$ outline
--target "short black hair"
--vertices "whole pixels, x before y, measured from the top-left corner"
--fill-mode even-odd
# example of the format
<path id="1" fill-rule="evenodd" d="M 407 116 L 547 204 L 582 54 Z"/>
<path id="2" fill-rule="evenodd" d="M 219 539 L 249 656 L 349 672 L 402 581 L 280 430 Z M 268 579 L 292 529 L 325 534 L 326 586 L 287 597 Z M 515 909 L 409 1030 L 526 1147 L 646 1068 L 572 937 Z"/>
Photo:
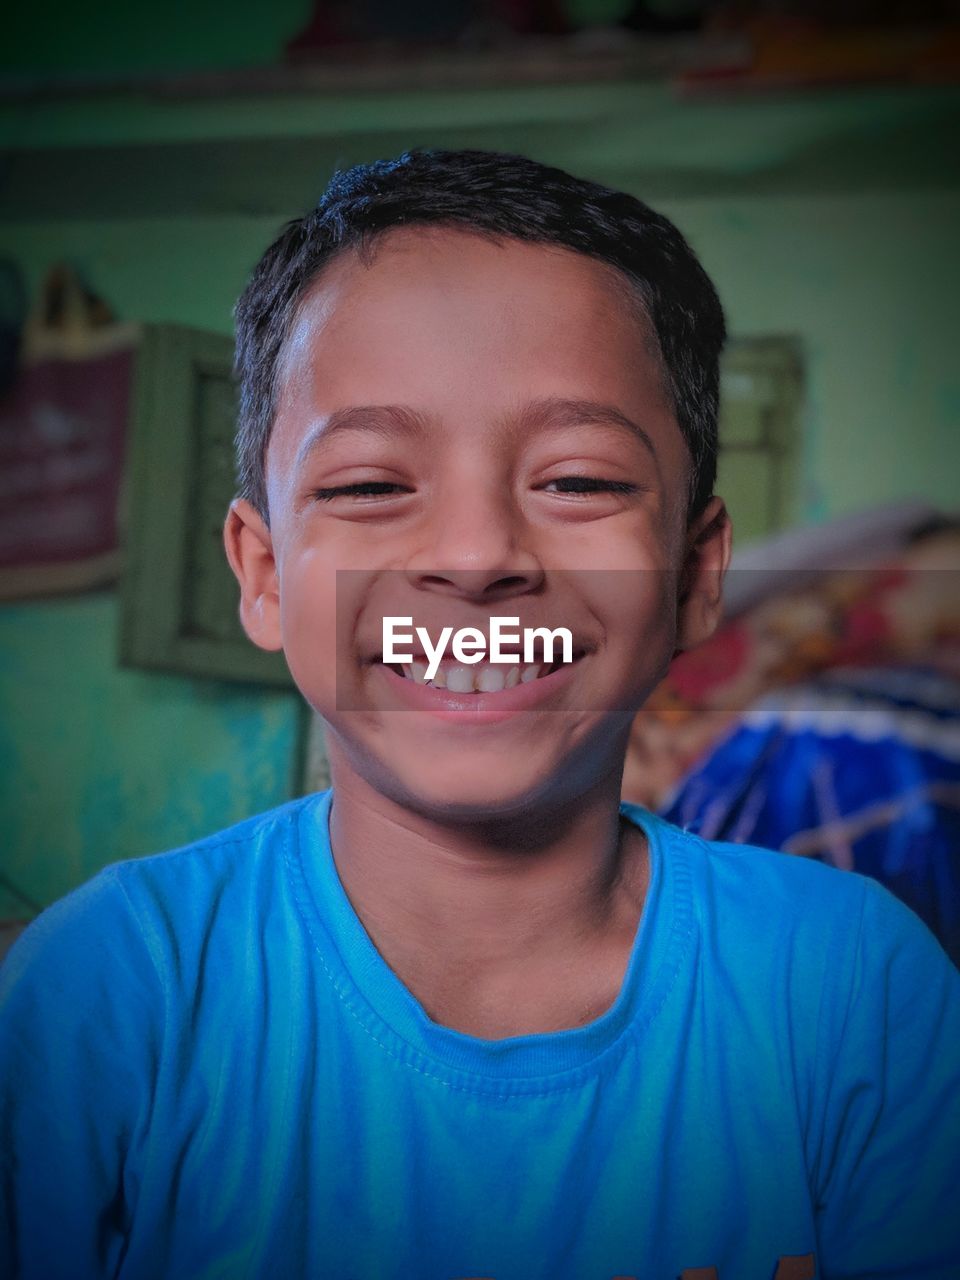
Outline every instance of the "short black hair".
<path id="1" fill-rule="evenodd" d="M 417 224 L 462 228 L 496 240 L 504 237 L 571 248 L 617 268 L 631 285 L 630 293 L 653 328 L 669 394 L 693 463 L 687 506 L 688 519 L 699 513 L 712 495 L 716 474 L 719 360 L 726 334 L 723 311 L 713 284 L 677 227 L 634 196 L 575 177 L 521 155 L 489 151 L 413 148 L 398 156 L 336 172 L 313 211 L 288 223 L 258 263 L 235 309 L 239 408 L 236 441 L 239 492 L 268 520 L 264 459 L 275 415 L 283 350 L 303 297 L 335 255 L 351 248 L 369 262 L 371 241 L 381 232 Z"/>

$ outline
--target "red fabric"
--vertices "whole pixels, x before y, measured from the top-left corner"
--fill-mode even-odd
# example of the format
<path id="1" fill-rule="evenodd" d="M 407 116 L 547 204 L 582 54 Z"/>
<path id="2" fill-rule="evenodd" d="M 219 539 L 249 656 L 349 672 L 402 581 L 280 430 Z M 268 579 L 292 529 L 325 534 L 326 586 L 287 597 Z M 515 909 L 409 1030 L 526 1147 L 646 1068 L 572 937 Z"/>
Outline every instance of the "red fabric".
<path id="1" fill-rule="evenodd" d="M 115 549 L 118 544 L 117 509 L 122 475 L 134 353 L 130 348 L 78 359 L 47 359 L 25 366 L 10 392 L 0 402 L 0 568 L 77 561 Z"/>

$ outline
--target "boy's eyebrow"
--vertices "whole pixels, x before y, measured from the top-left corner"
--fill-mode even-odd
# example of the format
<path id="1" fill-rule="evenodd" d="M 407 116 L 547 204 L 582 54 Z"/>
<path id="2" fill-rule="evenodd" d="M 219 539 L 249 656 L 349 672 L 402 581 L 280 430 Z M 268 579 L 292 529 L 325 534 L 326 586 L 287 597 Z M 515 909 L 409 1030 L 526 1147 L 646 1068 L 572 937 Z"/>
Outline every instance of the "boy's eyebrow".
<path id="1" fill-rule="evenodd" d="M 526 403 L 517 414 L 509 414 L 502 420 L 515 431 L 543 429 L 566 429 L 589 425 L 614 425 L 625 429 L 635 436 L 656 459 L 656 451 L 652 438 L 645 429 L 614 406 L 593 401 L 560 397 L 542 397 Z M 297 453 L 296 468 L 301 468 L 314 448 L 337 434 L 348 431 L 364 431 L 390 438 L 398 434 L 414 437 L 424 435 L 430 426 L 426 415 L 408 406 L 387 404 L 350 406 L 335 410 L 316 424 L 306 435 Z"/>
<path id="2" fill-rule="evenodd" d="M 653 440 L 648 432 L 640 425 L 614 406 L 595 401 L 560 397 L 545 397 L 528 402 L 520 411 L 515 420 L 515 429 L 567 429 L 592 425 L 602 426 L 613 425 L 626 429 L 638 439 L 656 460 L 657 455 Z"/>
<path id="3" fill-rule="evenodd" d="M 424 435 L 429 425 L 424 415 L 407 406 L 386 404 L 350 406 L 335 410 L 315 424 L 305 437 L 297 453 L 296 468 L 300 469 L 315 448 L 337 434 L 349 431 L 364 431 L 390 438 L 399 433 L 411 436 Z"/>

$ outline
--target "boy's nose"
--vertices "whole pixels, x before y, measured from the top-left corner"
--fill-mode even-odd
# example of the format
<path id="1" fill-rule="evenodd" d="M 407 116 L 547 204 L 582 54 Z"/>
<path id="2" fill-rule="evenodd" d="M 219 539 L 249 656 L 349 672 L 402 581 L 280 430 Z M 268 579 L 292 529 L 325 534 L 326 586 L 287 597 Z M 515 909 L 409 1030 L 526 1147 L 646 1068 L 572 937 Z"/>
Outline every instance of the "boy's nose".
<path id="1" fill-rule="evenodd" d="M 522 568 L 511 562 L 511 566 L 498 566 L 486 569 L 452 569 L 440 567 L 422 571 L 407 569 L 418 588 L 476 601 L 489 602 L 536 590 L 545 575 L 540 567 Z"/>
<path id="2" fill-rule="evenodd" d="M 406 571 L 418 587 L 470 598 L 486 600 L 533 590 L 544 580 L 543 567 L 532 545 L 531 533 L 512 499 L 502 493 L 482 493 L 475 488 L 469 495 L 460 493 L 447 502 L 433 504 L 428 530 L 422 530 L 417 551 L 407 560 Z"/>

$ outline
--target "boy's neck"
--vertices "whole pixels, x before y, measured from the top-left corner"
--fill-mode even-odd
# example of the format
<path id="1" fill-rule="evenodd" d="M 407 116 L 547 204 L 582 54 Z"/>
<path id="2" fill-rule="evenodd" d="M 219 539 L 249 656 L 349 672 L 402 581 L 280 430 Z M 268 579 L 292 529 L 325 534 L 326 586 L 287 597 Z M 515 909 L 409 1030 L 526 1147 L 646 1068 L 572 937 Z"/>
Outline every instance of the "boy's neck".
<path id="1" fill-rule="evenodd" d="M 619 779 L 611 780 L 561 813 L 555 808 L 538 824 L 535 842 L 519 827 L 513 845 L 503 835 L 435 822 L 381 795 L 347 766 L 334 769 L 334 798 L 330 818 L 331 843 L 338 873 L 356 913 L 386 962 L 436 1022 L 464 1033 L 491 1039 L 578 1027 L 601 1016 L 619 995 L 650 877 L 645 835 L 619 816 Z"/>

